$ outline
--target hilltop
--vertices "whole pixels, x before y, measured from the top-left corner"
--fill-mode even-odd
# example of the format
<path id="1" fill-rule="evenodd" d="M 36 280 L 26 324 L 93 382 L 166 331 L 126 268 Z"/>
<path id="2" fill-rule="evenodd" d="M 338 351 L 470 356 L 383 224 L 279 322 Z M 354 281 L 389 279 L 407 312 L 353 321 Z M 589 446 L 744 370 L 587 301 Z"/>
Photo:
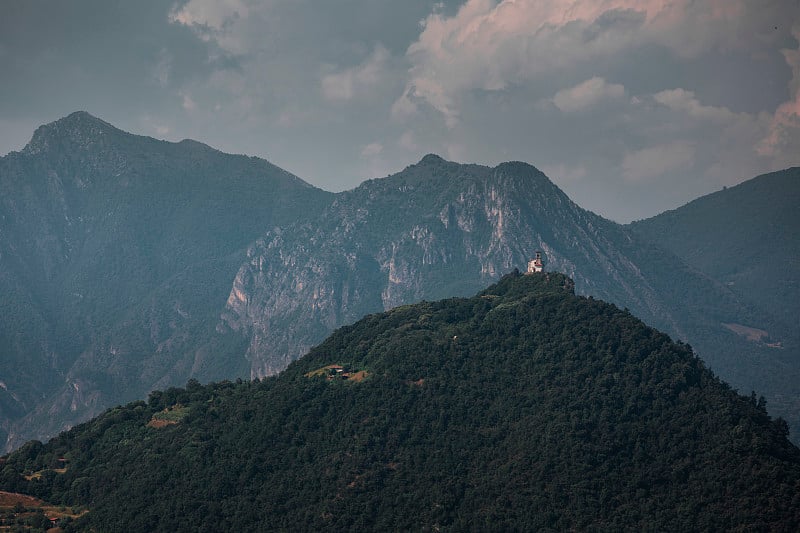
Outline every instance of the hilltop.
<path id="1" fill-rule="evenodd" d="M 788 442 L 786 423 L 768 417 L 761 400 L 740 396 L 706 369 L 690 348 L 643 324 L 628 312 L 601 301 L 575 295 L 573 280 L 555 272 L 524 276 L 514 272 L 473 297 L 423 302 L 368 316 L 339 330 L 278 376 L 250 382 L 198 385 L 152 393 L 149 399 L 113 409 L 47 443 L 30 443 L 4 459 L 0 488 L 34 496 L 51 503 L 89 508 L 72 526 L 102 530 L 153 531 L 291 529 L 295 530 L 554 529 L 651 530 L 750 529 L 795 530 L 800 526 L 800 451 Z"/>

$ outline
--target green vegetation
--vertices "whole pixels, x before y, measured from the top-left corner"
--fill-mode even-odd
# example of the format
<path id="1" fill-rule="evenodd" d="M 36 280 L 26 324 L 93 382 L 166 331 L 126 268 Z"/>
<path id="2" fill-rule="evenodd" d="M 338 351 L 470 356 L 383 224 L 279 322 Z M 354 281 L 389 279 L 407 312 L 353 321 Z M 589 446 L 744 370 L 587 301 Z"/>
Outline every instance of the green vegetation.
<path id="1" fill-rule="evenodd" d="M 685 263 L 722 288 L 726 294 L 716 295 L 706 288 L 692 287 L 677 296 L 687 308 L 717 307 L 706 314 L 707 323 L 703 332 L 687 332 L 704 360 L 730 383 L 745 390 L 755 389 L 769 398 L 771 412 L 785 417 L 794 431 L 800 428 L 800 240 L 796 237 L 800 222 L 800 168 L 791 168 L 782 171 L 766 174 L 695 200 L 677 209 L 632 224 L 628 227 L 641 236 L 675 254 Z M 675 292 L 686 285 L 682 280 L 670 281 L 666 272 L 662 277 Z M 737 306 L 728 305 L 734 298 L 740 300 Z M 795 433 L 795 442 L 800 442 L 800 434 Z"/>
<path id="2" fill-rule="evenodd" d="M 324 377 L 327 381 L 339 380 L 343 381 L 348 380 L 351 382 L 361 382 L 369 376 L 369 372 L 363 369 L 359 370 L 355 370 L 351 368 L 337 364 L 330 364 L 304 374 L 306 378 Z"/>
<path id="3" fill-rule="evenodd" d="M 109 406 L 144 398 L 149 391 L 185 383 L 191 376 L 204 382 L 276 372 L 328 336 L 334 328 L 386 308 L 415 301 L 473 294 L 515 265 L 522 267 L 536 249 L 546 250 L 547 269 L 571 274 L 578 292 L 617 303 L 651 325 L 692 344 L 702 359 L 728 381 L 746 393 L 753 389 L 769 397 L 770 410 L 799 425 L 800 389 L 798 322 L 784 326 L 796 313 L 773 312 L 741 300 L 756 291 L 769 302 L 797 303 L 800 298 L 784 281 L 797 270 L 797 239 L 786 238 L 797 225 L 797 195 L 783 194 L 783 183 L 760 185 L 737 197 L 738 205 L 710 218 L 701 211 L 691 224 L 666 223 L 664 243 L 580 209 L 536 168 L 518 161 L 491 167 L 451 163 L 432 155 L 388 178 L 369 181 L 348 192 L 325 193 L 261 159 L 224 154 L 194 141 L 171 143 L 129 134 L 80 111 L 37 130 L 27 148 L 0 158 L 0 317 L 0 442 L 12 449 L 31 437 L 44 438 L 89 418 Z M 719 248 L 738 256 L 743 241 L 754 244 L 752 257 L 767 258 L 770 269 L 722 280 L 692 261 L 707 251 L 725 266 L 735 264 Z M 686 253 L 664 250 L 688 228 L 699 236 Z M 768 332 L 755 343 L 723 324 Z M 779 291 L 760 291 L 767 284 Z"/>
<path id="4" fill-rule="evenodd" d="M 163 410 L 153 415 L 148 425 L 149 427 L 159 428 L 180 423 L 189 413 L 189 409 L 181 404 L 175 404 L 177 405 L 167 407 Z"/>
<path id="5" fill-rule="evenodd" d="M 55 525 L 69 528 L 74 520 L 86 513 L 86 509 L 47 505 L 42 500 L 21 494 L 0 491 L 0 531 L 28 531 L 33 532 L 49 530 Z"/>
<path id="6" fill-rule="evenodd" d="M 66 527 L 104 531 L 359 530 L 727 530 L 797 530 L 800 526 L 800 451 L 788 442 L 786 423 L 768 417 L 763 400 L 739 395 L 711 374 L 686 345 L 678 344 L 613 305 L 573 295 L 571 280 L 559 274 L 509 275 L 476 297 L 421 303 L 370 316 L 338 331 L 279 376 L 261 381 L 188 385 L 150 394 L 150 399 L 115 408 L 45 444 L 30 442 L 6 458 L 0 473 L 0 488 L 31 495 L 60 506 L 87 505 L 90 511 Z M 358 385 L 320 378 L 335 366 L 369 371 L 370 377 Z M 156 414 L 186 410 L 180 424 L 154 430 L 147 425 Z M 70 462 L 66 473 L 27 480 L 24 475 L 58 466 L 61 457 Z"/>
<path id="7" fill-rule="evenodd" d="M 795 233 L 800 224 L 800 167 L 759 176 L 733 187 L 702 197 L 679 208 L 630 225 L 632 229 L 676 254 L 689 264 L 711 277 L 726 284 L 731 290 L 747 298 L 762 308 L 766 315 L 778 320 L 790 318 L 796 336 L 800 311 L 800 242 Z"/>
<path id="8" fill-rule="evenodd" d="M 55 435 L 62 427 L 84 421 L 103 407 L 142 398 L 154 388 L 185 383 L 190 375 L 206 380 L 250 374 L 245 358 L 216 360 L 204 354 L 243 353 L 247 340 L 236 334 L 221 335 L 214 330 L 240 264 L 246 260 L 246 248 L 267 229 L 291 223 L 320 210 L 333 197 L 261 159 L 225 154 L 193 141 L 170 143 L 125 133 L 85 113 L 76 113 L 38 129 L 27 149 L 0 158 L 0 257 L 0 381 L 0 450 L 5 446 L 6 429 L 16 435 Z M 71 375 L 81 392 L 63 379 L 65 375 Z"/>

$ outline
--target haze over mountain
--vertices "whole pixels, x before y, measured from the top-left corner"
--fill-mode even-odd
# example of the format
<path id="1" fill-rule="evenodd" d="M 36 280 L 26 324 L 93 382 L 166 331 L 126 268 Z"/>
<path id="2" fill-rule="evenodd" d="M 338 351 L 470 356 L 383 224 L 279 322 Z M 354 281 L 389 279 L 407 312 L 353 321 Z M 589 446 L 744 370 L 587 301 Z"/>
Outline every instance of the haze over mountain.
<path id="1" fill-rule="evenodd" d="M 756 530 L 795 531 L 800 525 L 800 451 L 788 441 L 785 421 L 770 419 L 759 400 L 740 396 L 710 373 L 686 345 L 679 345 L 612 304 L 573 295 L 573 281 L 559 273 L 524 275 L 512 274 L 475 296 L 401 306 L 343 327 L 277 377 L 252 382 L 186 386 L 152 394 L 148 401 L 117 407 L 43 445 L 34 441 L 3 460 L 0 488 L 34 495 L 56 505 L 72 506 L 79 518 L 68 526 L 83 530 L 121 531 L 384 530 Z"/>
<path id="2" fill-rule="evenodd" d="M 241 353 L 233 339 L 211 334 L 230 287 L 231 275 L 245 258 L 245 248 L 267 228 L 292 222 L 325 204 L 331 195 L 260 159 L 223 154 L 195 141 L 170 143 L 128 134 L 86 113 L 79 112 L 38 129 L 24 151 L 0 158 L 0 291 L 0 347 L 0 428 L 9 432 L 12 422 L 25 416 L 23 436 L 50 435 L 115 403 L 141 397 L 154 387 L 184 382 L 190 374 L 204 380 L 242 373 L 247 366 L 236 357 L 221 361 L 219 353 Z"/>
<path id="3" fill-rule="evenodd" d="M 10 447 L 28 438 L 49 436 L 114 404 L 143 397 L 152 389 L 198 380 L 265 376 L 281 370 L 337 328 L 367 314 L 423 299 L 470 294 L 514 268 L 522 268 L 536 250 L 544 251 L 547 270 L 564 272 L 574 278 L 577 292 L 609 300 L 678 338 L 691 343 L 699 355 L 736 387 L 768 396 L 770 410 L 796 425 L 800 377 L 795 330 L 770 326 L 781 321 L 779 313 L 767 314 L 743 292 L 672 252 L 638 227 L 624 227 L 579 208 L 538 169 L 524 163 L 506 163 L 493 167 L 452 163 L 431 154 L 399 173 L 338 194 L 324 192 L 261 159 L 223 154 L 194 141 L 170 143 L 127 134 L 83 112 L 40 128 L 26 149 L 0 159 L 0 184 L 5 195 L 0 206 L 0 288 L 3 292 L 0 340 L 5 354 L 0 362 L 0 422 Z M 722 324 L 771 329 L 769 343 L 781 342 L 782 349 L 768 347 L 767 339 L 749 340 Z"/>
<path id="4" fill-rule="evenodd" d="M 728 286 L 734 291 L 760 307 L 758 311 L 771 314 L 775 319 L 790 327 L 796 335 L 800 332 L 800 239 L 796 238 L 800 226 L 800 167 L 756 177 L 741 184 L 700 198 L 682 207 L 630 225 L 634 230 L 678 255 L 688 264 Z"/>
<path id="5" fill-rule="evenodd" d="M 771 405 L 789 419 L 794 428 L 800 427 L 800 386 L 795 373 L 800 355 L 800 241 L 797 237 L 800 226 L 800 167 L 755 177 L 741 184 L 700 198 L 682 207 L 630 225 L 635 232 L 675 253 L 685 262 L 705 275 L 723 284 L 751 308 L 750 316 L 758 320 L 751 323 L 722 322 L 723 327 L 749 341 L 751 350 L 739 352 L 745 359 L 736 364 L 760 377 L 751 383 L 754 389 L 769 392 Z M 722 373 L 727 364 L 709 352 L 708 359 Z M 769 372 L 763 372 L 761 366 L 766 361 L 772 361 Z M 781 369 L 791 373 L 792 379 L 783 379 Z M 724 353 L 726 339 L 722 339 L 718 353 Z M 746 383 L 741 380 L 732 380 L 742 386 Z"/>

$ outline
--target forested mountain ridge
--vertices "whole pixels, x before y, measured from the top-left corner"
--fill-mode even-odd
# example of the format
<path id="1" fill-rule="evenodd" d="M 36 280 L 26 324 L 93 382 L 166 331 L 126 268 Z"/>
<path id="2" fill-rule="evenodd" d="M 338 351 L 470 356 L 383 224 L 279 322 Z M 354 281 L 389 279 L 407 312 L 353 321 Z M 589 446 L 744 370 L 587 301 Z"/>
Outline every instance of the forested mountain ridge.
<path id="1" fill-rule="evenodd" d="M 629 225 L 632 229 L 678 255 L 686 262 L 704 273 L 722 282 L 761 308 L 794 329 L 795 334 L 800 334 L 800 241 L 795 234 L 800 227 L 800 168 L 796 167 L 756 177 L 740 184 L 697 199 L 681 207 Z"/>
<path id="2" fill-rule="evenodd" d="M 753 310 L 750 315 L 756 322 L 732 322 L 721 319 L 719 327 L 728 330 L 726 337 L 738 336 L 749 343 L 749 349 L 739 350 L 741 359 L 752 361 L 751 369 L 756 375 L 763 361 L 772 361 L 776 371 L 761 375 L 751 386 L 757 390 L 769 392 L 770 404 L 789 419 L 793 428 L 800 426 L 800 383 L 796 371 L 800 363 L 800 230 L 800 168 L 792 168 L 763 175 L 697 199 L 681 207 L 629 225 L 634 232 L 679 256 L 683 262 L 729 289 L 742 302 Z M 782 379 L 781 367 L 792 373 L 792 379 Z M 714 367 L 722 373 L 722 366 L 715 360 Z M 719 342 L 724 343 L 728 339 L 721 337 Z"/>
<path id="3" fill-rule="evenodd" d="M 154 392 L 147 400 L 112 409 L 45 444 L 33 442 L 3 459 L 0 487 L 89 511 L 65 529 L 169 531 L 290 529 L 297 530 L 448 530 L 595 529 L 700 530 L 707 529 L 796 531 L 800 524 L 800 451 L 788 442 L 785 422 L 770 419 L 759 400 L 740 396 L 710 373 L 687 345 L 677 344 L 626 312 L 596 299 L 574 296 L 571 279 L 556 273 L 525 275 L 512 274 L 475 296 L 401 306 L 342 328 L 276 377 L 235 384 L 228 382 Z"/>
<path id="4" fill-rule="evenodd" d="M 514 268 L 523 268 L 535 250 L 544 252 L 547 270 L 564 272 L 575 279 L 577 293 L 608 299 L 691 346 L 714 370 L 740 390 L 766 395 L 770 410 L 800 427 L 798 347 L 778 333 L 771 342 L 783 342 L 780 351 L 750 341 L 722 324 L 764 328 L 769 318 L 739 293 L 643 235 L 580 208 L 535 167 L 516 161 L 493 167 L 457 164 L 432 155 L 390 177 L 370 180 L 353 190 L 335 194 L 324 192 L 261 159 L 224 154 L 194 141 L 171 143 L 128 134 L 86 113 L 77 113 L 40 128 L 24 151 L 0 158 L 0 412 L 0 437 L 9 449 L 31 438 L 45 438 L 114 404 L 145 397 L 150 390 L 185 383 L 277 373 L 340 326 L 372 313 L 423 299 L 470 295 Z"/>
<path id="5" fill-rule="evenodd" d="M 237 359 L 210 359 L 208 350 L 235 352 L 240 339 L 209 335 L 228 294 L 233 273 L 245 256 L 246 247 L 267 228 L 295 221 L 301 204 L 306 214 L 320 208 L 331 195 L 260 159 L 224 154 L 194 141 L 170 143 L 123 132 L 89 114 L 80 112 L 39 128 L 27 146 L 0 159 L 0 317 L 0 438 L 14 442 L 36 435 L 50 435 L 99 412 L 110 404 L 142 397 L 152 388 L 185 382 L 189 374 L 207 381 L 247 371 L 236 367 Z"/>

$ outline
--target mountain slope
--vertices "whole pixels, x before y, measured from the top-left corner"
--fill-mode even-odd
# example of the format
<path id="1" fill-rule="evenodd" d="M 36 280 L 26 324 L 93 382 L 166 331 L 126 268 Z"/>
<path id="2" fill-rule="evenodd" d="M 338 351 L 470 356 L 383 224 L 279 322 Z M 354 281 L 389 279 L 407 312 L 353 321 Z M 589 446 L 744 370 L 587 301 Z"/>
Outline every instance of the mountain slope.
<path id="1" fill-rule="evenodd" d="M 800 167 L 755 177 L 741 184 L 700 198 L 684 206 L 649 219 L 629 224 L 632 229 L 680 256 L 686 262 L 706 274 L 728 285 L 731 289 L 759 305 L 761 309 L 787 322 L 797 331 L 800 327 L 800 242 L 796 234 L 800 226 Z"/>
<path id="2" fill-rule="evenodd" d="M 524 265 L 535 250 L 544 250 L 548 268 L 574 276 L 581 291 L 628 305 L 649 318 L 658 316 L 662 323 L 672 320 L 662 301 L 618 244 L 632 239 L 621 227 L 579 208 L 537 169 L 524 163 L 507 163 L 494 168 L 452 163 L 430 154 L 416 165 L 386 179 L 370 180 L 354 190 L 341 193 L 318 217 L 267 233 L 248 250 L 249 261 L 241 267 L 229 297 L 224 323 L 235 330 L 248 330 L 252 342 L 248 351 L 254 377 L 278 372 L 337 326 L 354 320 L 363 314 L 426 298 L 470 294 L 505 271 Z"/>
<path id="3" fill-rule="evenodd" d="M 513 268 L 522 268 L 537 249 L 545 253 L 546 269 L 572 275 L 579 293 L 609 300 L 692 346 L 713 369 L 739 389 L 766 395 L 771 410 L 800 428 L 800 357 L 790 335 L 772 327 L 773 319 L 732 287 L 697 268 L 643 235 L 580 208 L 533 166 L 516 162 L 490 167 L 452 163 L 431 154 L 399 173 L 335 195 L 321 191 L 260 159 L 223 154 L 194 141 L 171 143 L 127 134 L 83 112 L 38 129 L 27 148 L 0 159 L 0 342 L 0 437 L 12 448 L 28 438 L 49 436 L 111 405 L 144 397 L 150 390 L 197 379 L 204 381 L 274 374 L 325 338 L 330 332 L 367 314 L 423 299 L 471 294 Z M 783 350 L 750 341 L 722 324 L 769 330 Z"/>
<path id="4" fill-rule="evenodd" d="M 796 237 L 800 226 L 800 167 L 755 177 L 739 185 L 700 198 L 684 206 L 649 219 L 632 223 L 628 226 L 641 236 L 681 257 L 684 262 L 727 288 L 752 311 L 748 316 L 736 321 L 720 320 L 717 341 L 722 350 L 740 354 L 735 362 L 739 372 L 751 374 L 749 387 L 769 394 L 770 405 L 788 419 L 793 428 L 800 427 L 800 377 L 796 371 L 800 366 L 800 240 Z M 749 345 L 737 350 L 728 350 L 734 336 Z M 723 374 L 724 362 L 715 360 L 713 366 Z M 745 381 L 737 378 L 736 383 L 741 386 Z"/>
<path id="5" fill-rule="evenodd" d="M 800 451 L 787 441 L 785 422 L 771 421 L 757 401 L 739 396 L 709 373 L 691 351 L 610 304 L 573 295 L 571 279 L 552 274 L 510 275 L 475 297 L 403 306 L 342 328 L 279 376 L 253 383 L 197 385 L 152 394 L 149 401 L 118 407 L 44 445 L 33 442 L 5 459 L 0 478 L 1 488 L 31 494 L 57 504 L 88 506 L 79 527 L 101 530 L 152 531 L 291 529 L 295 530 L 392 529 L 519 529 L 796 530 L 800 525 Z"/>
<path id="6" fill-rule="evenodd" d="M 221 327 L 244 333 L 250 340 L 246 355 L 251 363 L 251 378 L 275 373 L 313 346 L 337 326 L 356 320 L 361 315 L 419 300 L 469 294 L 495 279 L 499 273 L 523 267 L 536 250 L 544 251 L 547 270 L 563 272 L 575 278 L 577 292 L 602 298 L 630 309 L 638 317 L 689 343 L 724 377 L 743 390 L 755 390 L 773 400 L 773 391 L 799 398 L 800 369 L 797 364 L 784 361 L 776 351 L 753 354 L 751 343 L 722 327 L 722 323 L 761 324 L 760 317 L 727 286 L 690 267 L 678 257 L 628 229 L 580 208 L 537 169 L 525 163 L 505 163 L 495 167 L 458 164 L 430 155 L 396 175 L 366 182 L 354 190 L 342 193 L 316 217 L 268 232 L 248 249 L 248 261 L 241 266 L 230 293 Z M 789 408 L 775 411 L 796 421 Z"/>
<path id="7" fill-rule="evenodd" d="M 0 425 L 15 443 L 23 436 L 50 434 L 98 412 L 111 403 L 141 397 L 154 387 L 185 382 L 188 374 L 207 379 L 240 372 L 232 361 L 209 360 L 203 347 L 207 342 L 229 350 L 241 343 L 240 338 L 209 338 L 247 245 L 266 229 L 296 220 L 300 204 L 309 213 L 325 204 L 331 196 L 263 160 L 224 154 L 194 141 L 171 143 L 125 133 L 86 113 L 79 112 L 38 129 L 24 150 L 0 158 L 0 272 L 1 308 L 0 339 L 3 355 L 0 359 Z"/>

